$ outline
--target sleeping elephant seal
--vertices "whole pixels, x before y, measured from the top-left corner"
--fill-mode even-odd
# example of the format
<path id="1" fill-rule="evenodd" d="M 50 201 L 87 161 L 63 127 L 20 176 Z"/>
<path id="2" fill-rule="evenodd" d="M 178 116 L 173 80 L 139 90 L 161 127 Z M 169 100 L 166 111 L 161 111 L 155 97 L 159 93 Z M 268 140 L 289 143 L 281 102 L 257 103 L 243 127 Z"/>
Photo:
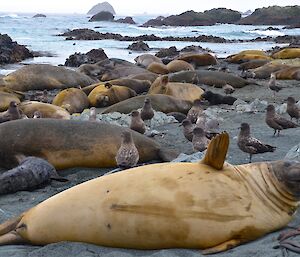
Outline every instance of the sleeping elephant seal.
<path id="1" fill-rule="evenodd" d="M 200 66 L 204 66 L 213 65 L 217 64 L 217 59 L 212 55 L 208 53 L 198 54 L 200 53 L 189 53 L 181 55 L 176 59 L 180 60 L 185 61 L 191 64 L 195 68 L 199 67 Z"/>
<path id="2" fill-rule="evenodd" d="M 271 75 L 271 73 L 274 73 L 280 70 L 287 68 L 291 67 L 290 66 L 285 64 L 279 64 L 271 62 L 264 65 L 253 70 L 252 71 L 254 72 L 255 76 L 255 78 L 260 79 L 269 79 Z"/>
<path id="3" fill-rule="evenodd" d="M 128 131 L 129 129 L 120 126 L 96 122 L 72 120 L 42 119 L 28 119 L 18 122 L 10 121 L 0 125 L 0 144 L 6 146 L 0 149 L 0 166 L 9 167 L 16 167 L 18 156 L 35 156 L 45 159 L 57 169 L 64 169 L 74 167 L 116 167 L 116 162 L 115 157 L 121 144 L 121 135 L 123 131 Z M 170 161 L 174 157 L 174 153 L 170 152 L 163 148 L 153 140 L 134 131 L 131 131 L 134 142 L 139 152 L 140 158 L 140 162 L 145 162 L 153 160 L 166 160 Z"/>
<path id="4" fill-rule="evenodd" d="M 270 60 L 252 60 L 248 61 L 239 65 L 238 69 L 241 70 L 245 70 L 254 69 L 262 66 L 270 62 Z"/>
<path id="5" fill-rule="evenodd" d="M 172 82 L 179 82 L 197 84 L 204 84 L 217 87 L 217 88 L 221 88 L 225 85 L 228 84 L 234 87 L 235 88 L 241 88 L 245 86 L 253 83 L 246 80 L 238 76 L 224 72 L 214 71 L 207 71 L 200 70 L 196 71 L 184 71 L 171 74 L 169 74 L 169 81 Z"/>
<path id="6" fill-rule="evenodd" d="M 299 58 L 300 56 L 300 48 L 286 48 L 284 49 L 279 51 L 273 54 L 272 57 L 276 59 L 290 59 Z"/>
<path id="7" fill-rule="evenodd" d="M 80 86 L 87 86 L 93 84 L 97 82 L 88 76 L 84 74 L 62 67 L 59 67 L 46 64 L 34 64 L 25 66 L 16 71 L 9 74 L 2 79 L 0 84 L 14 90 L 23 91 L 21 92 L 32 90 L 42 90 L 46 89 L 50 90 L 55 89 L 63 89 L 71 87 Z"/>
<path id="8" fill-rule="evenodd" d="M 16 94 L 12 92 L 9 92 L 9 90 L 1 90 L 3 88 L 0 88 L 0 108 L 0 112 L 6 111 L 9 107 L 10 103 L 13 101 L 17 103 L 18 105 L 20 102 L 20 97 Z"/>
<path id="9" fill-rule="evenodd" d="M 197 99 L 200 99 L 204 91 L 199 87 L 196 85 L 189 83 L 187 83 L 169 82 L 168 76 L 161 76 L 154 81 L 148 93 L 149 95 L 158 94 L 163 94 L 172 96 L 182 100 L 187 100 L 192 102 Z"/>
<path id="10" fill-rule="evenodd" d="M 87 96 L 81 89 L 75 88 L 68 88 L 58 93 L 53 100 L 52 104 L 58 106 L 65 109 L 71 114 L 76 113 L 80 113 L 85 109 L 89 107 L 89 101 Z"/>
<path id="11" fill-rule="evenodd" d="M 143 54 L 139 56 L 138 56 L 134 59 L 137 65 L 145 68 L 148 68 L 149 65 L 154 62 L 158 63 L 162 63 L 162 60 L 154 55 L 150 54 Z"/>
<path id="12" fill-rule="evenodd" d="M 300 68 L 299 66 L 297 67 L 291 67 L 279 70 L 280 71 L 275 72 L 276 79 L 283 80 L 300 80 Z"/>
<path id="13" fill-rule="evenodd" d="M 300 193 L 299 185 L 300 171 L 300 163 L 288 161 L 265 162 L 234 166 L 224 162 L 229 142 L 228 134 L 223 133 L 212 140 L 204 158 L 197 163 L 164 163 L 141 166 L 91 180 L 71 188 L 48 199 L 17 217 L 0 225 L 0 245 L 23 243 L 38 245 L 43 245 L 65 241 L 84 242 L 109 247 L 144 249 L 188 248 L 201 249 L 203 254 L 210 254 L 224 251 L 242 244 L 251 241 L 284 227 L 293 219 L 293 215 L 297 210 Z"/>
<path id="14" fill-rule="evenodd" d="M 186 114 L 192 106 L 192 101 L 181 100 L 172 96 L 165 95 L 161 94 L 156 94 L 154 95 L 143 95 L 134 97 L 113 105 L 105 109 L 102 113 L 105 114 L 105 113 L 118 112 L 127 114 L 131 112 L 132 110 L 136 110 L 143 107 L 144 101 L 146 97 L 151 99 L 151 103 L 152 107 L 155 111 L 159 111 L 167 114 L 171 112 L 178 112 Z"/>
<path id="15" fill-rule="evenodd" d="M 135 91 L 130 89 L 130 88 L 124 86 L 120 86 L 112 85 L 109 83 L 105 83 L 107 84 L 96 86 L 98 87 L 94 88 L 88 96 L 88 99 L 91 106 L 96 107 L 106 107 L 120 102 L 135 96 L 137 95 Z"/>
<path id="16" fill-rule="evenodd" d="M 27 117 L 31 118 L 33 117 L 35 112 L 38 111 L 41 115 L 44 118 L 65 119 L 70 119 L 70 113 L 64 109 L 58 106 L 51 104 L 43 103 L 35 101 L 25 101 L 19 104 L 19 108 Z"/>
<path id="17" fill-rule="evenodd" d="M 112 69 L 107 71 L 101 76 L 100 80 L 103 81 L 107 81 L 121 78 L 126 77 L 132 75 L 136 75 L 144 73 L 150 73 L 150 74 L 152 73 L 143 68 L 138 66 L 134 66 L 136 67 L 123 67 Z"/>

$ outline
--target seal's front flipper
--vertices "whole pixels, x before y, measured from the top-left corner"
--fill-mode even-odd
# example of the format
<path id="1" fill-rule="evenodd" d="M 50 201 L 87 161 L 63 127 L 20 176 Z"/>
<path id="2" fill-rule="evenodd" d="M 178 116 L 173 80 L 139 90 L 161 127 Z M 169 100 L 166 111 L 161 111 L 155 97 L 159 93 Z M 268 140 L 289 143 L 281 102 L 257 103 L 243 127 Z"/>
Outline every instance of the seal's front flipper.
<path id="1" fill-rule="evenodd" d="M 211 248 L 208 248 L 200 252 L 204 255 L 213 254 L 214 254 L 228 250 L 233 248 L 243 243 L 244 242 L 240 239 L 232 239 L 230 240 L 225 242 L 221 244 Z"/>
<path id="2" fill-rule="evenodd" d="M 1 236 L 0 237 L 0 245 L 7 245 L 22 244 L 27 242 L 19 235 L 14 231 L 13 231 L 11 232 L 10 232 Z"/>
<path id="3" fill-rule="evenodd" d="M 218 170 L 221 170 L 225 161 L 229 145 L 229 136 L 227 132 L 222 132 L 222 133 L 213 138 L 208 146 L 206 153 L 204 157 L 200 162 L 200 163 L 208 165 Z"/>
<path id="4" fill-rule="evenodd" d="M 13 218 L 1 224 L 0 225 L 0 236 L 12 231 L 15 230 L 15 229 L 22 218 L 23 216 L 23 214 L 20 215 L 20 216 Z"/>
<path id="5" fill-rule="evenodd" d="M 15 218 L 9 220 L 0 225 L 0 245 L 4 245 L 17 244 L 25 243 L 24 239 L 19 235 L 17 233 L 15 230 L 22 218 L 24 214 L 21 214 L 21 215 Z"/>

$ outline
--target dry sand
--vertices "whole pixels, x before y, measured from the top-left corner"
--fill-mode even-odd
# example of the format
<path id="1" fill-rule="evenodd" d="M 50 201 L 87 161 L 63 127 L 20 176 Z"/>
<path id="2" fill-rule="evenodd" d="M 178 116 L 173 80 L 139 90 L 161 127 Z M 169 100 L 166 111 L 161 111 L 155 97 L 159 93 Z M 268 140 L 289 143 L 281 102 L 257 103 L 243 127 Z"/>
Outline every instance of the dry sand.
<path id="1" fill-rule="evenodd" d="M 240 123 L 245 122 L 250 123 L 252 130 L 252 134 L 256 137 L 269 144 L 277 146 L 277 150 L 273 153 L 269 153 L 253 156 L 253 162 L 260 161 L 278 160 L 283 158 L 289 149 L 300 142 L 300 128 L 282 131 L 282 136 L 278 137 L 272 137 L 273 131 L 264 122 L 265 113 L 238 113 L 232 110 L 232 106 L 223 106 L 213 107 L 224 111 L 219 116 L 223 119 L 221 122 L 221 129 L 229 132 L 231 139 L 227 161 L 233 164 L 240 164 L 248 162 L 248 155 L 242 152 L 237 148 L 236 139 Z M 0 257 L 65 257 L 69 256 L 90 257 L 102 256 L 109 257 L 118 256 L 122 257 L 139 256 L 168 256 L 172 257 L 177 256 L 201 256 L 199 250 L 174 249 L 151 251 L 143 251 L 107 248 L 82 243 L 60 242 L 62 243 L 53 244 L 42 247 L 32 246 L 0 246 Z M 0 223 L 14 216 L 15 216 L 55 194 L 80 183 L 102 175 L 109 169 L 95 169 L 77 168 L 63 171 L 60 173 L 71 181 L 65 183 L 55 182 L 43 188 L 29 192 L 20 192 L 13 194 L 0 197 Z M 271 248 L 276 244 L 276 239 L 278 232 L 268 235 L 253 242 L 245 244 L 223 253 L 214 256 L 244 256 L 259 257 L 266 256 L 271 257 L 282 256 L 280 250 L 275 250 Z M 156 140 L 162 144 L 170 148 L 175 148 L 181 152 L 190 154 L 192 151 L 191 143 L 185 139 L 178 124 L 171 124 L 156 128 L 157 130 L 166 132 L 165 137 L 156 136 Z M 273 95 L 266 86 L 267 81 L 260 80 L 256 82 L 262 86 L 251 85 L 237 91 L 232 95 L 246 101 L 252 101 L 256 98 L 270 102 L 274 102 Z M 285 87 L 278 95 L 275 100 L 276 103 L 283 103 L 288 96 L 293 96 L 299 100 L 300 96 L 300 87 L 298 81 L 280 81 L 279 84 Z M 299 225 L 300 215 L 296 215 L 295 219 L 291 224 L 295 226 Z M 213 89 L 218 93 L 221 89 Z M 296 256 L 296 254 L 290 253 L 290 256 Z"/>

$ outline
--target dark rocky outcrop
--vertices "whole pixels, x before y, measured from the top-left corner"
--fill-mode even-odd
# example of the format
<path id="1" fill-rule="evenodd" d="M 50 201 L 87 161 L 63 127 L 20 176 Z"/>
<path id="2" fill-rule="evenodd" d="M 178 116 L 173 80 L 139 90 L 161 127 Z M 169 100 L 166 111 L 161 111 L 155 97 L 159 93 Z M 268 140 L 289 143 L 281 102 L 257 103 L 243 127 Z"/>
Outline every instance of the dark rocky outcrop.
<path id="1" fill-rule="evenodd" d="M 283 29 L 291 29 L 300 28 L 300 21 L 299 23 L 290 25 L 288 26 L 283 27 Z"/>
<path id="2" fill-rule="evenodd" d="M 94 15 L 90 18 L 89 22 L 102 21 L 113 21 L 114 19 L 114 15 L 112 13 L 108 12 L 100 12 Z"/>
<path id="3" fill-rule="evenodd" d="M 76 53 L 69 56 L 70 57 L 66 59 L 65 66 L 72 67 L 78 67 L 83 64 L 93 64 L 100 61 L 104 60 L 108 58 L 103 49 L 99 48 L 101 49 L 93 49 L 85 54 L 80 53 Z"/>
<path id="4" fill-rule="evenodd" d="M 289 25 L 299 23 L 300 18 L 300 6 L 287 6 L 283 7 L 277 6 L 270 6 L 272 7 L 264 8 L 259 8 L 255 10 L 252 14 L 242 19 L 238 22 L 238 24 L 247 25 Z"/>
<path id="5" fill-rule="evenodd" d="M 117 20 L 115 20 L 115 22 L 129 24 L 136 24 L 136 23 L 133 19 L 132 17 L 124 17 L 126 18 L 121 18 Z"/>
<path id="6" fill-rule="evenodd" d="M 33 58 L 33 54 L 24 46 L 19 44 L 11 39 L 7 34 L 0 34 L 0 64 L 3 64 L 16 63 L 28 58 Z"/>
<path id="7" fill-rule="evenodd" d="M 43 14 L 37 14 L 32 17 L 33 18 L 46 18 L 47 16 Z"/>
<path id="8" fill-rule="evenodd" d="M 163 48 L 158 51 L 155 55 L 156 56 L 160 58 L 170 57 L 174 57 L 178 55 L 179 53 L 179 52 L 175 46 L 171 46 L 170 48 Z"/>
<path id="9" fill-rule="evenodd" d="M 143 42 L 144 41 L 138 41 L 140 42 L 136 42 L 130 45 L 129 45 L 127 49 L 135 51 L 149 51 L 150 49 L 149 45 Z"/>
<path id="10" fill-rule="evenodd" d="M 147 22 L 142 25 L 142 27 L 153 27 L 162 26 L 164 25 L 163 20 L 166 17 L 160 16 L 156 17 L 158 18 L 148 20 Z"/>
<path id="11" fill-rule="evenodd" d="M 99 3 L 91 8 L 88 12 L 87 14 L 90 15 L 94 15 L 100 12 L 109 12 L 114 15 L 115 13 L 115 11 L 113 7 L 107 2 L 101 2 L 103 3 Z"/>
<path id="12" fill-rule="evenodd" d="M 223 8 L 216 8 L 210 10 L 204 11 L 204 15 L 205 14 L 209 16 L 217 23 L 234 23 L 240 20 L 241 18 L 241 14 L 240 12 L 229 9 Z"/>

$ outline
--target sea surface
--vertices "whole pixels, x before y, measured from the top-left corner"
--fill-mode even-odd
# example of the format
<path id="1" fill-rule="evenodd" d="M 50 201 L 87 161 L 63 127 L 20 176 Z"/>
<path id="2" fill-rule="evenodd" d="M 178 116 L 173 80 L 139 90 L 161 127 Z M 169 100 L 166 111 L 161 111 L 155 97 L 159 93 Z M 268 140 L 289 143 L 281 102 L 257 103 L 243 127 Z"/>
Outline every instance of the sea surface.
<path id="1" fill-rule="evenodd" d="M 257 37 L 271 36 L 273 37 L 285 35 L 300 35 L 300 29 L 284 30 L 282 26 L 272 26 L 280 29 L 275 31 L 265 30 L 268 26 L 254 26 L 242 25 L 222 24 L 211 26 L 177 27 L 144 28 L 139 26 L 155 16 L 134 16 L 133 18 L 138 24 L 132 25 L 108 22 L 88 22 L 89 18 L 87 15 L 79 14 L 57 15 L 51 14 L 44 18 L 32 18 L 33 14 L 0 14 L 0 33 L 9 35 L 12 39 L 20 44 L 26 45 L 31 50 L 47 53 L 47 57 L 38 57 L 23 61 L 22 64 L 35 63 L 47 63 L 55 65 L 64 64 L 65 60 L 72 54 L 76 52 L 85 53 L 94 48 L 103 48 L 109 57 L 121 58 L 129 61 L 133 61 L 135 57 L 141 54 L 140 52 L 133 52 L 126 49 L 132 42 L 122 42 L 114 40 L 80 41 L 67 41 L 64 37 L 56 36 L 70 29 L 83 28 L 88 28 L 105 33 L 105 32 L 118 33 L 122 35 L 135 36 L 146 34 L 153 34 L 161 37 L 166 36 L 175 36 L 179 37 L 188 36 L 209 35 L 222 37 L 226 39 L 253 39 Z M 272 42 L 226 43 L 219 44 L 215 43 L 183 42 L 146 42 L 154 50 L 149 53 L 155 53 L 160 48 L 175 46 L 179 49 L 189 45 L 199 45 L 204 48 L 209 48 L 215 53 L 217 57 L 224 57 L 242 50 L 251 49 L 261 49 L 265 50 L 270 49 L 276 45 Z M 7 74 L 19 68 L 21 65 L 7 65 L 0 67 L 0 74 Z"/>

